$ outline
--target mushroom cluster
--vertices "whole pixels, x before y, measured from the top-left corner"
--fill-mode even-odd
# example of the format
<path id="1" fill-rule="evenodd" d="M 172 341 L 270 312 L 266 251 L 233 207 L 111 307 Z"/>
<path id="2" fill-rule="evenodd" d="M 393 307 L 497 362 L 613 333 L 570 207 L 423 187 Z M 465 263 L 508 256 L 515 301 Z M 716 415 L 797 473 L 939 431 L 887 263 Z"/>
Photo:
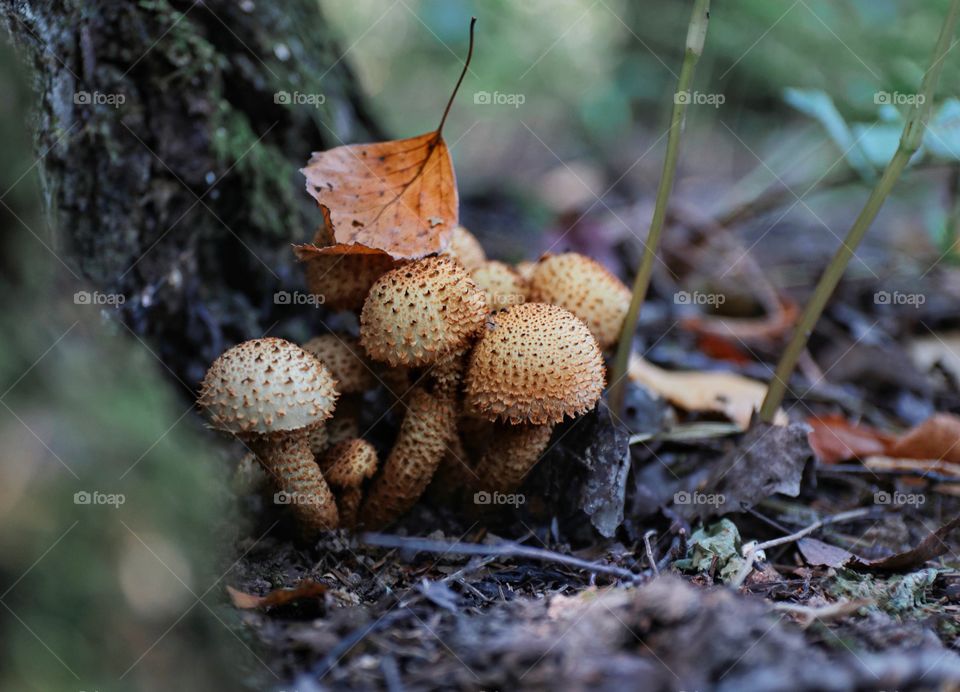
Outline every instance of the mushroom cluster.
<path id="1" fill-rule="evenodd" d="M 358 316 L 358 336 L 328 333 L 299 345 L 277 338 L 255 339 L 230 348 L 213 363 L 203 382 L 198 402 L 216 428 L 232 434 L 248 446 L 272 479 L 275 492 L 289 506 L 306 537 L 337 527 L 381 529 L 407 513 L 429 489 L 431 499 L 448 502 L 476 491 L 515 492 L 547 449 L 555 425 L 593 409 L 605 385 L 604 351 L 615 345 L 629 305 L 630 291 L 596 261 L 577 253 L 551 255 L 515 266 L 488 259 L 479 241 L 463 227 L 456 228 L 444 253 L 413 260 L 388 260 L 380 255 L 357 254 L 337 262 L 322 253 L 304 258 L 308 289 L 336 309 L 349 310 Z M 393 396 L 389 405 L 403 414 L 394 443 L 382 459 L 361 428 L 365 403 L 382 399 L 364 394 L 382 385 Z M 314 242 L 319 248 L 334 242 L 320 232 Z"/>

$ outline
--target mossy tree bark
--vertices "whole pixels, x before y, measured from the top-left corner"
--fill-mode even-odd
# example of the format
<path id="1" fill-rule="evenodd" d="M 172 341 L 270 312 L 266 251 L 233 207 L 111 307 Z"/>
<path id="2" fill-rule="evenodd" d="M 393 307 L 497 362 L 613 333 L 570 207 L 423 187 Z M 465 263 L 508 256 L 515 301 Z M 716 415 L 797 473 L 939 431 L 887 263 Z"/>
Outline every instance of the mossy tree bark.
<path id="1" fill-rule="evenodd" d="M 316 0 L 180 2 L 161 0 L 120 3 L 89 0 L 0 0 L 0 20 L 32 74 L 37 98 L 34 126 L 50 229 L 30 229 L 59 259 L 66 281 L 89 281 L 89 290 L 124 296 L 118 315 L 182 379 L 193 387 L 210 361 L 231 342 L 260 335 L 295 308 L 274 302 L 275 290 L 300 290 L 301 274 L 294 267 L 289 243 L 307 239 L 319 217 L 297 171 L 313 151 L 351 140 L 382 137 Z"/>

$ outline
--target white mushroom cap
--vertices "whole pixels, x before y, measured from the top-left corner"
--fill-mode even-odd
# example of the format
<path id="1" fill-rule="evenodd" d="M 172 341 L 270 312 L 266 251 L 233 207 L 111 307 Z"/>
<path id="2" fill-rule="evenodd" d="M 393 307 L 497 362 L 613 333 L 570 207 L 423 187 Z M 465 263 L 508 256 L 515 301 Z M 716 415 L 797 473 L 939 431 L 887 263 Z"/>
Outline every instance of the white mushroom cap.
<path id="1" fill-rule="evenodd" d="M 206 412 L 215 428 L 236 434 L 262 435 L 309 428 L 329 418 L 334 411 L 337 395 L 334 379 L 320 361 L 297 345 L 279 338 L 262 338 L 243 342 L 229 349 L 216 359 L 204 377 L 198 402 Z"/>

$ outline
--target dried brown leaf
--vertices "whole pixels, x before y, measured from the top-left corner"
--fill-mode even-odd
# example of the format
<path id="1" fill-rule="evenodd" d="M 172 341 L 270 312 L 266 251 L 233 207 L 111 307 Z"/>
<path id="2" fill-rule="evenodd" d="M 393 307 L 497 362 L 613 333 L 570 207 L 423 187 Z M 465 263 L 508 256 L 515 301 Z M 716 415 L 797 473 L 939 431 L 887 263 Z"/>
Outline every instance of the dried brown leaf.
<path id="1" fill-rule="evenodd" d="M 458 197 L 454 172 L 448 148 L 439 130 L 410 138 L 376 143 L 341 146 L 324 152 L 315 152 L 302 172 L 306 176 L 306 189 L 320 204 L 329 208 L 335 243 L 351 246 L 357 244 L 384 251 L 396 259 L 419 258 L 445 249 L 452 229 L 458 224 Z"/>
<path id="2" fill-rule="evenodd" d="M 320 597 L 328 591 L 326 585 L 310 580 L 303 580 L 291 589 L 276 589 L 262 596 L 246 593 L 227 585 L 227 591 L 234 606 L 240 609 L 250 609 L 263 608 L 284 605 L 300 600 Z"/>

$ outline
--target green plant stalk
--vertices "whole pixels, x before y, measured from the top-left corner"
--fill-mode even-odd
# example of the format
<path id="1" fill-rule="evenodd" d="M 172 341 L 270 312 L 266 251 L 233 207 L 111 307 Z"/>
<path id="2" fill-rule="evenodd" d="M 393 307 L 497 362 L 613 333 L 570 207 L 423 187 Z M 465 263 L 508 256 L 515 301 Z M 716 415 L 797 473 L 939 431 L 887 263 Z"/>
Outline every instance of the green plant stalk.
<path id="1" fill-rule="evenodd" d="M 944 60 L 954 35 L 960 10 L 960 0 L 953 0 L 941 29 L 930 67 L 924 76 L 920 89 L 923 100 L 906 121 L 898 148 L 847 235 L 828 265 L 801 317 L 790 341 L 781 357 L 761 407 L 760 414 L 762 422 L 771 423 L 784 398 L 788 381 L 800 356 L 805 349 L 813 329 L 857 248 L 905 168 L 920 146 L 927 120 L 932 109 L 933 96 L 942 71 Z"/>
<path id="2" fill-rule="evenodd" d="M 710 0 L 695 0 L 687 34 L 685 52 L 674 100 L 663 171 L 658 187 L 655 208 L 643 254 L 633 285 L 632 297 L 622 329 L 610 379 L 609 400 L 610 409 L 617 414 L 623 409 L 623 381 L 627 373 L 634 334 L 638 322 L 640 309 L 646 296 L 666 216 L 668 202 L 673 186 L 688 99 L 676 98 L 680 94 L 689 94 L 697 62 L 703 51 L 709 20 Z"/>

